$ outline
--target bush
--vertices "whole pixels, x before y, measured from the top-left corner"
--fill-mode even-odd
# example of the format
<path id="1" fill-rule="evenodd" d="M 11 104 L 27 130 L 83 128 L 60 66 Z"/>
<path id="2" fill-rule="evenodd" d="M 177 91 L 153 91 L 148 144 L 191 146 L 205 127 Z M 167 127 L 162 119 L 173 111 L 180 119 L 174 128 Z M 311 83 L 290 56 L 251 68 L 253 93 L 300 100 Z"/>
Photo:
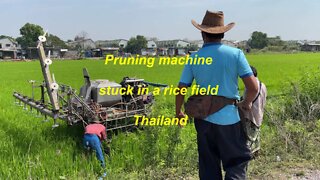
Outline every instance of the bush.
<path id="1" fill-rule="evenodd" d="M 320 125 L 319 116 L 320 118 L 320 84 L 318 83 L 320 79 L 319 72 L 318 70 L 315 72 L 310 71 L 301 76 L 301 78 L 298 82 L 292 83 L 290 88 L 287 90 L 288 94 L 284 97 L 276 102 L 269 103 L 266 112 L 265 121 L 266 119 L 265 125 L 269 128 L 262 128 L 262 146 L 265 145 L 265 150 L 268 155 L 274 154 L 281 155 L 283 159 L 291 160 L 296 159 L 315 160 L 316 163 L 320 156 L 318 152 L 320 131 L 319 129 Z"/>
<path id="2" fill-rule="evenodd" d="M 296 83 L 292 83 L 292 87 L 289 91 L 289 96 L 288 94 L 287 102 L 285 105 L 286 111 L 290 118 L 302 121 L 309 121 L 316 120 L 320 115 L 320 78 L 320 73 L 318 69 L 316 72 L 307 72 L 302 75 L 300 80 Z"/>

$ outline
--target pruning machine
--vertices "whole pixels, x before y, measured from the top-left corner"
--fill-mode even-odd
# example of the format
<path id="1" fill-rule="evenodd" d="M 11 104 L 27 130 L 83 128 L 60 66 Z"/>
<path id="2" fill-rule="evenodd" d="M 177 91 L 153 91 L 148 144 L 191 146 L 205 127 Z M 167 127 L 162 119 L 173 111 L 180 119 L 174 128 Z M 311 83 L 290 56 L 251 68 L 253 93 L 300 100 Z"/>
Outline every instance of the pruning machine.
<path id="1" fill-rule="evenodd" d="M 17 92 L 12 93 L 17 105 L 23 106 L 26 111 L 29 107 L 30 111 L 36 110 L 38 114 L 45 115 L 45 120 L 49 117 L 53 118 L 54 121 L 53 128 L 58 127 L 57 118 L 66 121 L 69 126 L 81 122 L 85 125 L 93 121 L 98 121 L 106 126 L 107 131 L 110 131 L 118 129 L 125 129 L 136 126 L 132 117 L 136 115 L 148 115 L 151 111 L 151 107 L 154 101 L 154 97 L 152 93 L 138 94 L 139 88 L 145 88 L 149 86 L 163 87 L 167 87 L 167 85 L 147 82 L 142 79 L 124 77 L 121 83 L 112 82 L 108 80 L 90 80 L 90 76 L 86 68 L 83 69 L 84 84 L 81 88 L 79 94 L 70 86 L 59 83 L 57 83 L 53 74 L 51 75 L 49 67 L 52 63 L 50 56 L 50 50 L 47 58 L 42 44 L 47 41 L 45 35 L 39 37 L 38 45 L 37 47 L 44 81 L 38 84 L 34 81 L 29 81 L 32 85 L 32 96 L 29 97 Z M 99 92 L 101 88 L 117 89 L 118 88 L 133 88 L 133 93 L 129 95 L 100 95 Z M 35 99 L 35 89 L 40 89 L 40 99 Z"/>

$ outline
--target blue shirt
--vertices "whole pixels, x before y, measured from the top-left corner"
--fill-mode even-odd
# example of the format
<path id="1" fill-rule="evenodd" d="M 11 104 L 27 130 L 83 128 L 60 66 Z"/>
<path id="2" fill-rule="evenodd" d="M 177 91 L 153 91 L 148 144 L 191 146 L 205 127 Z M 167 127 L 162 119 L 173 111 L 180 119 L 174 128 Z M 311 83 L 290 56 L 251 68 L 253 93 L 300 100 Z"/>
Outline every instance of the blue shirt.
<path id="1" fill-rule="evenodd" d="M 239 100 L 240 98 L 238 88 L 238 77 L 245 78 L 253 75 L 252 71 L 242 51 L 239 49 L 224 45 L 221 43 L 206 43 L 198 52 L 191 55 L 192 58 L 196 57 L 203 57 L 205 58 L 210 57 L 213 59 L 212 64 L 208 65 L 206 64 L 202 65 L 186 64 L 183 70 L 179 85 L 180 84 L 190 86 L 195 79 L 197 85 L 206 88 L 210 85 L 213 87 L 219 86 L 217 95 Z M 208 116 L 205 120 L 215 124 L 222 125 L 229 125 L 237 123 L 240 119 L 237 107 L 233 105 L 228 105 L 223 108 L 217 112 Z"/>

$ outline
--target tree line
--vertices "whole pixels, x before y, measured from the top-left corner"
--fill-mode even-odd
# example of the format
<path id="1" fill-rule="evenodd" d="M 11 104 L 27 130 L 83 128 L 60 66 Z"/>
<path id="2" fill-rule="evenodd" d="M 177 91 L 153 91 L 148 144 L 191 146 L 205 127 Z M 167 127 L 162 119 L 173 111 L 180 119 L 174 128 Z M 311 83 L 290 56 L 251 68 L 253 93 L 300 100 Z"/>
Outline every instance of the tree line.
<path id="1" fill-rule="evenodd" d="M 256 49 L 260 50 L 268 47 L 281 49 L 285 50 L 287 48 L 291 48 L 285 42 L 281 40 L 280 36 L 272 37 L 273 38 L 268 37 L 266 33 L 256 31 L 252 33 L 250 38 L 244 47 L 240 47 L 249 51 L 252 49 Z M 39 36 L 44 34 L 44 31 L 42 27 L 35 24 L 27 23 L 22 27 L 20 29 L 20 34 L 21 36 L 15 39 L 21 46 L 22 48 L 35 47 Z M 133 54 L 137 54 L 141 52 L 141 49 L 147 48 L 147 40 L 143 35 L 138 35 L 135 37 L 130 38 L 127 45 L 123 50 L 124 52 L 128 52 Z M 68 48 L 67 44 L 57 36 L 50 33 L 47 37 L 46 46 L 49 47 L 64 48 Z M 83 31 L 76 35 L 73 41 L 78 41 L 83 40 L 88 38 L 88 33 Z M 195 46 L 191 46 L 189 50 L 194 51 L 192 50 L 197 50 Z M 0 38 L 5 37 L 9 38 L 14 39 L 14 38 L 2 35 L 1 34 Z M 68 40 L 69 43 L 73 40 Z"/>

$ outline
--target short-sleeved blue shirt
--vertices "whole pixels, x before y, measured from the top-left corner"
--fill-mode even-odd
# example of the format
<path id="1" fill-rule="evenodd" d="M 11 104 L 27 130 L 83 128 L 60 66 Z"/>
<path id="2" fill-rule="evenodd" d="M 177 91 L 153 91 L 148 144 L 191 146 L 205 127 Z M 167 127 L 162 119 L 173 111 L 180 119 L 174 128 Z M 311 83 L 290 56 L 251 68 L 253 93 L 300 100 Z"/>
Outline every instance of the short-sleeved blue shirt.
<path id="1" fill-rule="evenodd" d="M 217 95 L 235 99 L 240 99 L 238 88 L 238 77 L 245 78 L 253 75 L 252 71 L 243 52 L 239 49 L 228 46 L 221 43 L 207 43 L 198 51 L 190 56 L 194 58 L 197 54 L 197 57 L 205 57 L 203 58 L 211 57 L 213 61 L 211 65 L 202 65 L 186 64 L 183 70 L 181 78 L 179 83 L 184 85 L 191 86 L 193 80 L 201 87 L 207 88 L 208 86 L 215 87 L 219 85 L 218 93 Z M 229 125 L 237 123 L 240 119 L 237 107 L 233 105 L 227 105 L 222 109 L 215 113 L 208 116 L 205 120 L 215 124 L 222 125 Z"/>

